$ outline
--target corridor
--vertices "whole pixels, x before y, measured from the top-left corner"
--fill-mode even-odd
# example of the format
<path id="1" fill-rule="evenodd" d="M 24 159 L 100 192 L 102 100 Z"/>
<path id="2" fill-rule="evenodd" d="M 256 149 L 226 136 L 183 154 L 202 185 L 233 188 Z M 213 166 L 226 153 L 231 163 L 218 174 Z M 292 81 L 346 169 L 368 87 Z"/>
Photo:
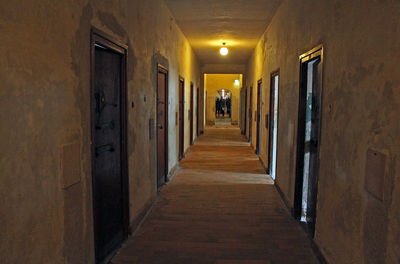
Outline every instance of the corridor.
<path id="1" fill-rule="evenodd" d="M 400 1 L 356 0 L 145 0 L 29 0 L 11 1 L 0 1 L 0 177 L 0 264 L 105 264 L 160 263 L 295 264 L 299 263 L 358 264 L 400 264 L 400 44 Z"/>
<path id="2" fill-rule="evenodd" d="M 199 137 L 186 156 L 181 162 L 181 166 L 173 179 L 162 188 L 157 199 L 145 220 L 132 237 L 128 239 L 110 263 L 115 264 L 142 263 L 207 263 L 230 264 L 240 263 L 253 264 L 259 263 L 270 264 L 301 263 L 307 264 L 318 263 L 310 245 L 310 241 L 298 223 L 290 216 L 273 184 L 272 180 L 264 173 L 264 169 L 247 141 L 238 128 L 231 126 L 207 127 L 203 136 Z"/>

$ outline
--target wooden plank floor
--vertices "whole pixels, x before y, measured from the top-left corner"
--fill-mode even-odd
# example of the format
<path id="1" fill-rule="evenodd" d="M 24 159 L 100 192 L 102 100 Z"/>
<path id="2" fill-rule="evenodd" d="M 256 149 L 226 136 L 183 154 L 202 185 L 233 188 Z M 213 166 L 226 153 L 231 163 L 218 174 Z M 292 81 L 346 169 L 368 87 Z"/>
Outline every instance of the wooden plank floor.
<path id="1" fill-rule="evenodd" d="M 112 260 L 112 264 L 151 263 L 205 263 L 228 264 L 289 264 L 297 263 L 312 264 L 318 262 L 311 249 L 309 241 L 302 229 L 290 216 L 273 185 L 273 181 L 266 175 L 257 157 L 237 128 L 208 128 L 181 163 L 181 167 L 174 179 L 162 188 L 158 198 L 150 213 L 136 234 L 127 241 Z"/>

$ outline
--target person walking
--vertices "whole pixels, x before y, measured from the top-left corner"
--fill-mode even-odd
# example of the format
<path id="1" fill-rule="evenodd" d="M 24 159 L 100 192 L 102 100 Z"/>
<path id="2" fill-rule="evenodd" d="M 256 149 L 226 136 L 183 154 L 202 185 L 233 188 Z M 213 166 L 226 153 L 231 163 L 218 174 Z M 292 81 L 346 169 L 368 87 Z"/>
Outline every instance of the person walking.
<path id="1" fill-rule="evenodd" d="M 225 106 L 225 100 L 223 99 L 221 99 L 221 108 L 222 116 L 224 119 L 225 112 L 225 108 L 226 104 Z"/>
<path id="2" fill-rule="evenodd" d="M 226 101 L 227 112 L 229 116 L 230 119 L 231 117 L 231 98 L 228 98 Z"/>

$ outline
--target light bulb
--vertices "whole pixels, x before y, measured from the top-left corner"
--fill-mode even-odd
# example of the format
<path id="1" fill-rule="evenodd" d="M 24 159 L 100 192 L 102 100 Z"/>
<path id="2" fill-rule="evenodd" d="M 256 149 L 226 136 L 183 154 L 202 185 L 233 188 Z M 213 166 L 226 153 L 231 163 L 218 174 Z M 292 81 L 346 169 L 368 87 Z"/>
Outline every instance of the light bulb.
<path id="1" fill-rule="evenodd" d="M 228 53 L 229 52 L 227 47 L 221 47 L 220 49 L 220 53 L 222 56 L 226 56 Z"/>

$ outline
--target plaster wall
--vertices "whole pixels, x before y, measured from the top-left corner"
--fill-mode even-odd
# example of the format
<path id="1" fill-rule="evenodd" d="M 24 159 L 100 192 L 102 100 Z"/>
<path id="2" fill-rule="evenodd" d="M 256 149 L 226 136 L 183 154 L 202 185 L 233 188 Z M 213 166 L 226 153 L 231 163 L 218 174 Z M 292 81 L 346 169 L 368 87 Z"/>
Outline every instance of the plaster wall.
<path id="1" fill-rule="evenodd" d="M 178 136 L 174 113 L 178 110 L 178 75 L 185 77 L 185 116 L 187 121 L 190 82 L 194 82 L 194 90 L 199 82 L 200 70 L 196 56 L 162 0 L 135 1 L 107 1 L 103 0 L 55 1 L 0 1 L 0 54 L 0 118 L 2 122 L 0 132 L 2 153 L 0 157 L 0 262 L 6 264 L 33 263 L 94 263 L 94 253 L 92 207 L 90 132 L 90 31 L 92 25 L 128 45 L 127 72 L 128 94 L 128 144 L 130 219 L 131 224 L 156 195 L 156 141 L 149 138 L 149 119 L 155 119 L 156 66 L 158 62 L 169 69 L 169 163 L 169 170 L 177 164 Z M 63 171 L 67 167 L 78 174 L 78 182 L 70 186 L 64 186 Z M 189 147 L 189 122 L 185 123 L 185 149 Z M 68 148 L 71 159 L 64 158 Z"/>
<path id="2" fill-rule="evenodd" d="M 277 175 L 276 184 L 280 187 L 290 204 L 293 205 L 294 196 L 299 76 L 299 56 L 322 43 L 324 50 L 323 72 L 322 117 L 316 229 L 315 240 L 329 263 L 400 263 L 400 257 L 400 150 L 398 113 L 400 113 L 400 70 L 398 66 L 400 50 L 400 7 L 397 1 L 352 1 L 306 0 L 302 1 L 284 0 L 259 42 L 248 64 L 247 71 L 247 86 L 253 86 L 253 113 L 256 108 L 256 92 L 257 82 L 261 77 L 263 81 L 263 117 L 269 110 L 270 73 L 280 68 Z M 370 148 L 386 154 L 385 168 L 380 177 L 384 182 L 384 198 L 381 202 L 365 190 L 366 162 L 367 152 Z M 261 157 L 266 165 L 267 159 L 268 132 L 262 123 L 261 146 Z M 255 122 L 253 122 L 253 140 L 256 136 Z"/>
<path id="3" fill-rule="evenodd" d="M 233 125 L 238 125 L 239 120 L 240 98 L 240 90 L 242 82 L 242 78 L 241 74 L 206 74 L 205 79 L 205 86 L 207 93 L 206 123 L 209 125 L 214 125 L 215 121 L 215 106 L 216 94 L 218 90 L 225 89 L 232 91 L 231 121 Z M 235 80 L 239 80 L 241 84 L 234 84 Z"/>

